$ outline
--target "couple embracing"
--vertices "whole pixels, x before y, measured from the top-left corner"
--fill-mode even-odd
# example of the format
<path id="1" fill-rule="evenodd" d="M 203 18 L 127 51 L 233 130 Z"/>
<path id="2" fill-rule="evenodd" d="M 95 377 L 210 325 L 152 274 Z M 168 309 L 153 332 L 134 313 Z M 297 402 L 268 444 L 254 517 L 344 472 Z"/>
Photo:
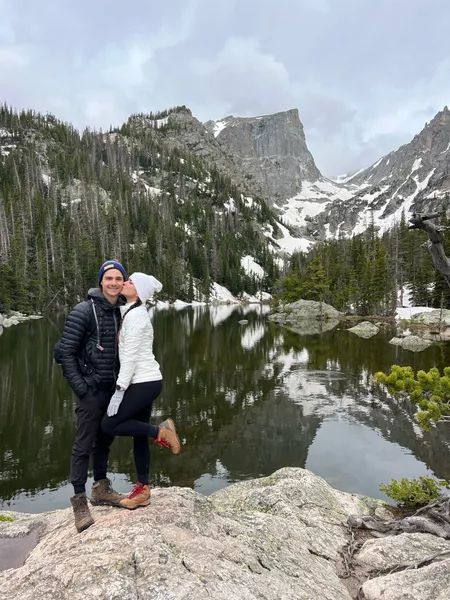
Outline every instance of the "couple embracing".
<path id="1" fill-rule="evenodd" d="M 162 390 L 162 374 L 153 353 L 153 328 L 144 302 L 162 289 L 162 284 L 153 276 L 142 273 L 133 273 L 129 278 L 123 265 L 118 260 L 109 260 L 101 265 L 98 276 L 99 287 L 90 289 L 86 300 L 76 305 L 67 318 L 61 339 L 57 345 L 57 360 L 61 363 L 64 374 L 76 396 L 76 430 L 71 459 L 71 482 L 75 491 L 71 501 L 74 512 L 76 529 L 80 532 L 94 523 L 87 501 L 86 486 L 90 458 L 92 454 L 94 482 L 90 502 L 94 505 L 111 505 L 131 509 L 150 504 L 150 488 L 149 483 L 150 461 L 149 440 L 170 449 L 173 454 L 179 454 L 181 447 L 173 420 L 169 418 L 157 426 L 150 424 L 152 404 Z M 107 464 L 111 443 L 116 435 L 133 437 L 137 482 L 126 497 L 114 491 L 107 476 Z"/>

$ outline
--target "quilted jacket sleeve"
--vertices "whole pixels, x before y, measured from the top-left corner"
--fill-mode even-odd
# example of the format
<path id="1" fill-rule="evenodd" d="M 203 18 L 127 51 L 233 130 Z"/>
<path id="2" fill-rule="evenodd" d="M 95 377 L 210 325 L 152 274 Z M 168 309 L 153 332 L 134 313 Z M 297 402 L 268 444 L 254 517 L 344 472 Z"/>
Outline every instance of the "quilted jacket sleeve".
<path id="1" fill-rule="evenodd" d="M 82 352 L 82 346 L 85 340 L 85 337 L 90 328 L 90 312 L 91 308 L 87 302 L 81 302 L 71 311 L 67 317 L 60 344 L 61 362 L 64 376 L 75 393 L 78 397 L 82 397 L 88 392 L 88 386 L 81 371 L 79 359 Z"/>

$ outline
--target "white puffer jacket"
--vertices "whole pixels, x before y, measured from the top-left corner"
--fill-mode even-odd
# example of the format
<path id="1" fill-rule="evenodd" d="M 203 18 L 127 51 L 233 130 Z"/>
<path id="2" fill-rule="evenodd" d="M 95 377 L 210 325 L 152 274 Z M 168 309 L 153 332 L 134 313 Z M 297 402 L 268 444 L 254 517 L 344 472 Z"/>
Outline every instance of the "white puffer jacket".
<path id="1" fill-rule="evenodd" d="M 131 384 L 161 380 L 162 376 L 159 365 L 153 353 L 153 328 L 149 314 L 143 304 L 128 312 L 123 320 L 119 335 L 119 350 L 120 368 L 117 383 L 121 388 L 126 390 Z M 122 317 L 129 310 L 131 305 L 120 306 Z"/>

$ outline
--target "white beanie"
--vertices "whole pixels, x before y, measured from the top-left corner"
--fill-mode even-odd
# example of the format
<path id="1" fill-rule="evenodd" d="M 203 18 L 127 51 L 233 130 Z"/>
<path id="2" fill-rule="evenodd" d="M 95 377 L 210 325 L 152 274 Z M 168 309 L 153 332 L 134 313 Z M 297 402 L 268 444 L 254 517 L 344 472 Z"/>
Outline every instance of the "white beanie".
<path id="1" fill-rule="evenodd" d="M 139 272 L 137 272 L 130 275 L 130 278 L 135 287 L 138 296 L 144 304 L 148 299 L 152 297 L 155 292 L 159 292 L 162 288 L 162 284 L 155 277 Z"/>

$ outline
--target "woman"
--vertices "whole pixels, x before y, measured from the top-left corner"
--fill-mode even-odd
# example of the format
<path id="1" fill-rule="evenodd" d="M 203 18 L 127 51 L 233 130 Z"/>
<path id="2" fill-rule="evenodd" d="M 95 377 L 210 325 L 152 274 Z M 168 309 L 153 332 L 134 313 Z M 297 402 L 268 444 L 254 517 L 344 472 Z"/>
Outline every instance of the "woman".
<path id="1" fill-rule="evenodd" d="M 111 436 L 134 436 L 134 456 L 137 474 L 137 482 L 127 497 L 120 501 L 120 505 L 129 509 L 134 509 L 140 506 L 147 506 L 150 502 L 149 472 L 150 466 L 149 437 L 153 439 L 156 443 L 170 449 L 173 454 L 179 454 L 181 447 L 173 420 L 169 418 L 157 427 L 149 423 L 153 403 L 162 390 L 162 377 L 159 365 L 153 354 L 153 329 L 148 312 L 145 307 L 145 301 L 162 289 L 162 285 L 155 277 L 142 273 L 133 273 L 123 286 L 122 293 L 128 303 L 120 308 L 122 315 L 122 322 L 119 334 L 119 348 L 120 368 L 115 392 L 111 399 L 105 416 L 102 421 L 102 430 Z"/>

